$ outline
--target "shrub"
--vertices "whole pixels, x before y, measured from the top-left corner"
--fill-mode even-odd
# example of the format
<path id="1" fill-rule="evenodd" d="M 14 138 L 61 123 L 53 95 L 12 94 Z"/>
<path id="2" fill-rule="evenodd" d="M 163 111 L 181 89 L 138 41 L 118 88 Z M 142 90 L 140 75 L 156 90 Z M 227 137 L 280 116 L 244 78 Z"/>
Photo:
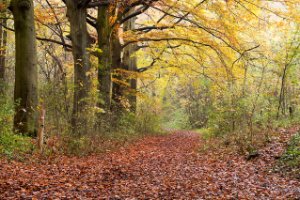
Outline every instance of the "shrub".
<path id="1" fill-rule="evenodd" d="M 286 151 L 281 158 L 281 161 L 285 163 L 286 165 L 290 167 L 294 167 L 300 169 L 300 135 L 298 132 L 291 140 L 288 147 Z"/>
<path id="2" fill-rule="evenodd" d="M 136 118 L 135 123 L 135 131 L 142 134 L 147 134 L 160 133 L 162 129 L 161 127 L 162 121 L 162 114 L 160 109 L 156 104 L 155 106 L 155 102 L 150 102 L 152 103 L 144 103 L 144 104 L 140 106 L 140 109 L 137 113 L 135 117 Z"/>
<path id="3" fill-rule="evenodd" d="M 14 104 L 9 100 L 5 97 L 1 96 L 0 99 L 0 154 L 12 159 L 17 158 L 15 159 L 20 159 L 22 158 L 24 154 L 33 152 L 34 147 L 31 138 L 20 135 L 15 135 L 12 130 L 14 111 Z"/>
<path id="4" fill-rule="evenodd" d="M 12 103 L 6 98 L 2 96 L 1 98 L 0 96 L 0 132 L 1 136 L 3 134 L 10 133 L 12 132 L 12 128 L 14 112 L 14 107 L 13 103 Z"/>
<path id="5" fill-rule="evenodd" d="M 0 151 L 1 155 L 3 155 L 9 158 L 10 159 L 22 159 L 25 155 L 26 154 L 31 154 L 34 150 L 35 147 L 33 142 L 31 138 L 29 137 L 18 135 L 17 135 L 10 133 L 5 133 L 0 135 Z"/>
<path id="6" fill-rule="evenodd" d="M 297 133 L 291 140 L 285 152 L 281 157 L 274 168 L 274 171 L 295 177 L 299 179 L 300 179 L 300 133 Z"/>

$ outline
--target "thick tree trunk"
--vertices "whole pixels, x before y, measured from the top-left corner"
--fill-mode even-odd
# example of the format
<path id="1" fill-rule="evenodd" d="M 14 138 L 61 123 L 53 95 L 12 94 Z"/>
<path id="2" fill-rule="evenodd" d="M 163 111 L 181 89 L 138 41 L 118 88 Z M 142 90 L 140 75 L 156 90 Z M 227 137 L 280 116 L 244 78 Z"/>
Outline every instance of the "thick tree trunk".
<path id="1" fill-rule="evenodd" d="M 135 56 L 133 56 L 137 49 L 137 44 L 135 43 L 129 45 L 123 49 L 123 66 L 125 70 L 128 70 L 128 72 L 136 72 L 137 68 L 137 60 Z M 133 73 L 130 76 L 128 81 L 129 81 L 130 88 L 128 98 L 130 106 L 130 110 L 133 112 L 137 111 L 136 110 L 136 106 L 137 98 L 136 94 L 137 88 L 137 77 L 135 77 Z M 124 23 L 124 32 L 129 31 L 135 29 L 135 22 L 136 18 L 134 17 Z M 128 13 L 131 14 L 131 13 L 132 12 Z"/>
<path id="2" fill-rule="evenodd" d="M 136 92 L 137 84 L 136 77 L 131 75 L 134 74 L 129 72 L 135 72 L 137 68 L 137 62 L 136 57 L 133 56 L 137 48 L 136 44 L 129 45 L 124 49 L 122 49 L 119 36 L 116 30 L 112 37 L 112 66 L 115 72 L 113 78 L 113 90 L 112 97 L 114 105 L 113 106 L 113 112 L 119 116 L 125 109 L 125 105 L 127 108 L 127 101 L 130 105 L 130 110 L 135 112 L 136 108 Z M 133 17 L 127 21 L 123 24 L 123 30 L 124 32 L 135 29 L 135 22 L 136 18 Z M 133 12 L 128 12 L 128 16 Z"/>
<path id="3" fill-rule="evenodd" d="M 32 136 L 36 136 L 37 130 L 37 112 L 38 96 L 37 92 L 38 76 L 36 50 L 36 41 L 34 19 L 34 6 L 32 0 L 12 0 L 10 8 L 13 12 L 14 20 L 16 46 L 15 83 L 14 98 L 18 105 L 16 108 L 16 113 L 14 119 L 14 129 L 18 132 L 28 134 Z"/>
<path id="4" fill-rule="evenodd" d="M 91 83 L 89 73 L 91 69 L 90 58 L 90 52 L 88 52 L 86 48 L 90 46 L 90 38 L 87 29 L 87 21 L 86 23 L 87 12 L 86 8 L 79 7 L 79 1 L 75 0 L 66 0 L 67 10 L 67 16 L 69 19 L 71 30 L 72 50 L 74 62 L 74 85 L 75 89 L 74 93 L 73 112 L 72 123 L 75 133 L 86 132 L 87 118 L 83 115 L 86 111 L 88 105 L 87 101 L 89 94 Z"/>
<path id="5" fill-rule="evenodd" d="M 101 6 L 98 10 L 98 20 L 97 25 L 99 46 L 98 46 L 102 51 L 101 55 L 99 55 L 99 60 L 98 77 L 100 97 L 100 107 L 106 112 L 103 114 L 99 115 L 101 121 L 103 121 L 103 116 L 107 121 L 107 117 L 110 111 L 111 101 L 111 92 L 112 86 L 111 73 L 110 50 L 110 43 L 109 39 L 111 30 L 111 26 L 109 23 L 109 11 L 108 6 Z"/>
<path id="6" fill-rule="evenodd" d="M 124 86 L 122 82 L 122 75 L 119 70 L 122 70 L 122 66 L 121 57 L 122 49 L 118 32 L 117 28 L 112 34 L 111 43 L 111 65 L 114 73 L 113 74 L 112 79 L 113 77 L 112 96 L 112 106 L 111 108 L 114 115 L 117 116 L 123 111 L 123 107 L 122 102 L 124 95 Z"/>

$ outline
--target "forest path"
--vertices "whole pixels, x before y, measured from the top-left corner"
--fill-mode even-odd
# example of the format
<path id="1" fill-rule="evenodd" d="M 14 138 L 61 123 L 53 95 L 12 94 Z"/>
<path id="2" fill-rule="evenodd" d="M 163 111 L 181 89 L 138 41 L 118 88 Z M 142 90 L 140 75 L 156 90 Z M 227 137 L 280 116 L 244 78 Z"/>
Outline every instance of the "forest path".
<path id="1" fill-rule="evenodd" d="M 261 156 L 251 161 L 246 161 L 244 157 L 236 154 L 224 154 L 220 151 L 209 151 L 204 154 L 198 152 L 199 147 L 204 144 L 198 134 L 187 131 L 181 131 L 165 136 L 147 137 L 127 147 L 122 148 L 115 152 L 81 158 L 60 157 L 54 161 L 42 163 L 27 163 L 0 161 L 0 199 L 109 199 L 113 200 L 122 199 L 300 199 L 300 182 L 296 180 L 290 180 L 269 171 L 271 164 L 275 161 L 274 155 L 282 152 L 284 142 L 280 140 L 273 142 L 261 152 Z"/>

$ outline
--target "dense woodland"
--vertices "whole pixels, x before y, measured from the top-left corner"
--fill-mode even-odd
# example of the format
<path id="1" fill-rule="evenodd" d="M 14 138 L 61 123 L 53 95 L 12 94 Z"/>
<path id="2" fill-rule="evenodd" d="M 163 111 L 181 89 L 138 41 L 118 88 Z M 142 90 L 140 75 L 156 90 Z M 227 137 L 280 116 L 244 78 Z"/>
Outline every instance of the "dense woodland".
<path id="1" fill-rule="evenodd" d="M 300 98 L 300 0 L 0 0 L 0 199 L 143 199 L 296 199 L 300 198 Z"/>

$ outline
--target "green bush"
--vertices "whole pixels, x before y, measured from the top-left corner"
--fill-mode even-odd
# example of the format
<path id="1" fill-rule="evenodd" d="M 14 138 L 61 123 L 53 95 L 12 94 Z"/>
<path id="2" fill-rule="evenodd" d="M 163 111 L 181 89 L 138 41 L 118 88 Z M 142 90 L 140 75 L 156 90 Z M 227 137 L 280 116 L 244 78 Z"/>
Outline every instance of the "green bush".
<path id="1" fill-rule="evenodd" d="M 14 107 L 13 103 L 12 103 L 4 97 L 2 97 L 4 96 L 0 97 L 0 132 L 1 136 L 3 134 L 10 133 L 12 132 L 12 128 L 14 112 Z"/>
<path id="2" fill-rule="evenodd" d="M 33 152 L 34 146 L 31 140 L 31 138 L 20 135 L 15 135 L 12 130 L 14 111 L 14 105 L 11 101 L 6 98 L 2 96 L 1 98 L 0 96 L 0 154 L 9 158 L 21 158 L 24 154 Z"/>
<path id="3" fill-rule="evenodd" d="M 291 140 L 285 152 L 281 157 L 277 163 L 274 168 L 274 171 L 300 179 L 300 133 L 297 133 Z"/>
<path id="4" fill-rule="evenodd" d="M 128 137 L 135 137 L 139 135 L 149 134 L 160 133 L 161 131 L 161 125 L 162 123 L 161 116 L 157 114 L 156 113 L 155 111 L 148 107 L 149 108 L 143 108 L 143 111 L 140 111 L 136 113 L 126 112 L 128 113 L 123 113 L 121 118 L 119 119 L 117 127 L 112 130 L 113 134 L 116 134 L 120 136 L 120 132 Z"/>
<path id="5" fill-rule="evenodd" d="M 136 118 L 135 123 L 135 131 L 142 134 L 147 134 L 160 133 L 162 130 L 161 126 L 162 124 L 162 116 L 160 109 L 158 109 L 156 105 L 154 103 L 152 104 L 146 104 L 141 106 L 141 110 L 138 111 L 135 117 Z"/>
<path id="6" fill-rule="evenodd" d="M 216 135 L 218 136 L 237 131 L 235 130 L 243 129 L 246 123 L 245 115 L 246 116 L 248 112 L 248 108 L 243 106 L 243 102 L 237 102 L 233 105 L 230 103 L 225 103 L 224 101 L 223 105 L 215 105 L 213 109 L 211 110 L 208 123 L 208 127 L 210 127 L 212 132 Z"/>
<path id="7" fill-rule="evenodd" d="M 191 125 L 189 121 L 189 117 L 184 109 L 179 108 L 176 108 L 172 109 L 166 109 L 168 110 L 164 111 L 163 120 L 163 125 L 162 125 L 165 130 L 173 130 L 190 129 L 191 127 Z"/>
<path id="8" fill-rule="evenodd" d="M 125 114 L 124 112 L 118 122 L 117 130 L 114 131 L 117 132 L 121 132 L 125 134 L 129 134 L 130 135 L 135 133 L 136 119 L 136 118 L 135 114 L 130 112 L 126 112 Z"/>
<path id="9" fill-rule="evenodd" d="M 90 139 L 86 137 L 82 137 L 78 138 L 69 138 L 66 143 L 65 153 L 73 155 L 76 155 L 81 156 L 87 154 L 91 151 L 89 143 Z"/>
<path id="10" fill-rule="evenodd" d="M 281 156 L 281 161 L 285 163 L 287 165 L 291 167 L 298 167 L 296 168 L 300 169 L 300 135 L 299 133 L 295 135 L 290 142 L 288 147 L 286 151 L 282 157 Z"/>
<path id="11" fill-rule="evenodd" d="M 31 139 L 31 138 L 19 135 L 17 135 L 10 133 L 5 133 L 0 135 L 0 151 L 1 155 L 3 155 L 11 159 L 22 159 L 22 158 L 25 154 L 29 154 L 33 152 L 35 146 Z"/>

